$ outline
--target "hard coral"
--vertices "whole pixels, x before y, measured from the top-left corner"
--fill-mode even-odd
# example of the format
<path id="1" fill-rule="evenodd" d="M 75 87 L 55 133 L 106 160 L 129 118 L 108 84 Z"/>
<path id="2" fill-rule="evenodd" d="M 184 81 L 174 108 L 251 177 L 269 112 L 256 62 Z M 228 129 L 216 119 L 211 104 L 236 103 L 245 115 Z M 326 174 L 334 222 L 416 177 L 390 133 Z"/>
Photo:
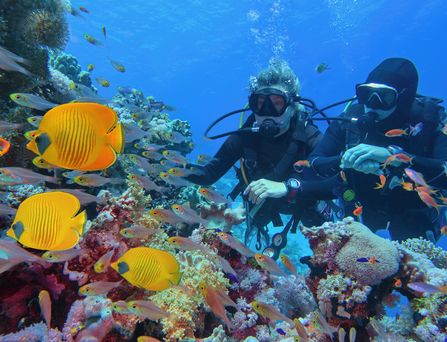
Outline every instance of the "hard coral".
<path id="1" fill-rule="evenodd" d="M 395 246 L 388 240 L 382 238 L 371 232 L 368 228 L 357 222 L 354 222 L 347 227 L 352 233 L 349 240 L 336 255 L 336 261 L 338 266 L 343 273 L 352 276 L 362 284 L 374 285 L 378 284 L 384 279 L 396 273 L 399 268 L 399 255 Z M 368 259 L 373 257 L 379 261 L 373 265 L 368 262 L 359 262 L 358 259 L 364 258 Z"/>

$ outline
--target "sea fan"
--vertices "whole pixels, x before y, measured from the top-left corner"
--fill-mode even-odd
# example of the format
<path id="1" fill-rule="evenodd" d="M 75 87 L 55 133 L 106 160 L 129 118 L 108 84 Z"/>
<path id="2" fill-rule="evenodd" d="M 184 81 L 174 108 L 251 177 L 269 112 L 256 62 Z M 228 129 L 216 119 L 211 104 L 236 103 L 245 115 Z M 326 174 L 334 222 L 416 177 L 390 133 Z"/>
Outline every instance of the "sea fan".
<path id="1" fill-rule="evenodd" d="M 51 48 L 63 48 L 67 42 L 69 36 L 68 25 L 62 12 L 58 10 L 52 11 L 44 9 L 39 9 L 30 12 L 24 21 L 22 37 L 28 44 L 33 45 L 43 46 Z"/>

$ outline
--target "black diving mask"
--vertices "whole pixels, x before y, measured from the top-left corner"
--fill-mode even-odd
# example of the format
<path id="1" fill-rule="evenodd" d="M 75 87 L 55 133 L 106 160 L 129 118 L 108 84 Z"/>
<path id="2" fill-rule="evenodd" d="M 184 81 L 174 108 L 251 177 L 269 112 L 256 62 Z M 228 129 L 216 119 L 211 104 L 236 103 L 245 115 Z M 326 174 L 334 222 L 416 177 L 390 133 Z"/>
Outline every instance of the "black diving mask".
<path id="1" fill-rule="evenodd" d="M 279 116 L 283 115 L 289 104 L 293 103 L 293 98 L 285 92 L 281 90 L 274 88 L 265 88 L 252 93 L 249 97 L 249 107 L 256 115 L 261 116 L 279 117 Z"/>
<path id="2" fill-rule="evenodd" d="M 384 84 L 370 83 L 364 84 L 356 84 L 356 95 L 359 103 L 364 105 L 371 109 L 382 110 L 389 110 L 393 108 L 397 105 L 398 98 L 400 93 L 394 88 Z"/>

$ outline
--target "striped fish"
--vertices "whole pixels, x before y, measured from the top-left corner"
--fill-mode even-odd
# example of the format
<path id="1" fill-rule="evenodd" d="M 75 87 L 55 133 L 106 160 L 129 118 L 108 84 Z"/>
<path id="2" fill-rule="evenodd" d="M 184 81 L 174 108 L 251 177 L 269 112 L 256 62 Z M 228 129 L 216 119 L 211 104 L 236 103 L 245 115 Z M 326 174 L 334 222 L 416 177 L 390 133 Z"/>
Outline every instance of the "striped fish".
<path id="1" fill-rule="evenodd" d="M 92 171 L 105 169 L 113 165 L 116 160 L 116 154 L 121 153 L 124 145 L 124 137 L 122 127 L 118 120 L 116 112 L 105 106 L 95 103 L 68 103 L 54 108 L 46 113 L 40 123 L 38 130 L 26 147 L 40 156 L 47 162 L 58 167 L 75 170 Z"/>
<path id="2" fill-rule="evenodd" d="M 154 291 L 160 291 L 170 287 L 179 283 L 181 276 L 178 263 L 174 256 L 167 252 L 160 250 L 147 247 L 139 247 L 130 249 L 115 262 L 110 265 L 115 270 L 130 283 L 135 286 Z"/>
<path id="3" fill-rule="evenodd" d="M 84 211 L 78 214 L 80 207 L 80 202 L 74 195 L 62 192 L 55 191 L 33 195 L 22 202 L 18 209 L 13 223 L 11 227 L 7 232 L 8 236 L 16 240 L 26 247 L 42 250 L 66 250 L 72 248 L 78 243 L 79 239 L 82 234 L 84 225 L 86 221 L 86 212 Z"/>

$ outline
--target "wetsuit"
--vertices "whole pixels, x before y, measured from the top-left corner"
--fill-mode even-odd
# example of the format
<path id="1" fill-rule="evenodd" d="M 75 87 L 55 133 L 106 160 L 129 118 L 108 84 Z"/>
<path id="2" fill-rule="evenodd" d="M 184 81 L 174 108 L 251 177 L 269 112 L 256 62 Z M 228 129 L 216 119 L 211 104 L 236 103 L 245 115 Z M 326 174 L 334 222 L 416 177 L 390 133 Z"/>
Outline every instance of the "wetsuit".
<path id="1" fill-rule="evenodd" d="M 397 90 L 406 89 L 395 112 L 382 121 L 375 122 L 369 127 L 361 129 L 349 123 L 333 122 L 327 130 L 322 141 L 309 157 L 313 170 L 323 179 L 319 182 L 304 182 L 299 196 L 303 198 L 342 198 L 346 190 L 353 189 L 355 196 L 350 201 L 344 200 L 343 204 L 346 216 L 351 215 L 357 201 L 363 206 L 362 220 L 371 230 L 384 229 L 389 221 L 392 238 L 398 240 L 414 237 L 424 236 L 427 230 L 436 231 L 437 219 L 441 219 L 436 210 L 428 208 L 421 200 L 416 191 L 405 191 L 399 182 L 402 178 L 408 181 L 404 176 L 404 168 L 409 165 L 391 166 L 387 167 L 387 183 L 383 190 L 373 189 L 380 179 L 377 175 L 360 173 L 352 169 L 344 169 L 347 183 L 341 179 L 339 166 L 343 153 L 348 149 L 361 143 L 383 147 L 396 145 L 413 158 L 411 169 L 421 173 L 430 186 L 442 190 L 447 190 L 447 177 L 444 173 L 443 165 L 447 160 L 447 136 L 440 131 L 439 126 L 445 115 L 442 107 L 438 106 L 433 107 L 420 102 L 425 98 L 416 98 L 417 73 L 400 59 L 392 59 L 392 63 L 383 64 L 372 72 L 368 78 L 367 82 L 383 83 L 393 85 Z M 404 130 L 421 122 L 425 125 L 420 133 L 414 136 L 406 135 L 391 138 L 384 135 L 388 130 L 400 128 Z M 342 117 L 360 117 L 365 114 L 363 105 L 355 104 Z M 395 187 L 390 190 L 389 185 L 393 179 Z"/>
<path id="2" fill-rule="evenodd" d="M 288 131 L 278 137 L 268 138 L 255 133 L 246 132 L 229 136 L 220 148 L 211 162 L 200 168 L 201 172 L 186 178 L 190 181 L 200 185 L 209 185 L 214 183 L 224 175 L 240 158 L 244 158 L 244 167 L 250 182 L 262 178 L 274 181 L 285 181 L 290 177 L 299 178 L 293 169 L 293 163 L 299 160 L 305 160 L 321 139 L 323 134 L 312 124 L 306 126 L 294 116 L 291 120 L 291 126 Z M 273 218 L 279 218 L 278 212 L 288 214 L 296 211 L 305 212 L 307 220 L 315 220 L 314 211 L 304 209 L 311 207 L 315 204 L 315 200 L 302 203 L 297 207 L 293 204 L 288 203 L 286 198 L 276 199 L 269 198 L 255 217 L 254 224 L 259 227 L 267 225 L 273 219 L 275 226 L 282 224 Z M 251 115 L 247 120 L 243 127 L 251 127 L 256 119 Z M 296 143 L 296 151 L 290 151 L 290 146 L 293 139 Z M 288 153 L 292 154 L 284 157 Z"/>

